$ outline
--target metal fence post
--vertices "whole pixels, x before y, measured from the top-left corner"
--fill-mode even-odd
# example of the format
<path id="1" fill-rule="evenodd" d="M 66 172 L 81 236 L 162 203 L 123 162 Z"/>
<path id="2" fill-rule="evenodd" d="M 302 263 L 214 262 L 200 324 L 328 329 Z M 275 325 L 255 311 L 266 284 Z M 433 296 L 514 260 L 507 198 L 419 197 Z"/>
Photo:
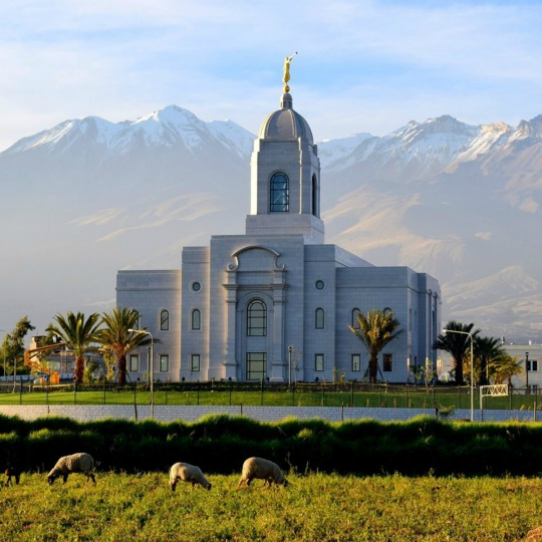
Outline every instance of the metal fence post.
<path id="1" fill-rule="evenodd" d="M 351 384 L 351 407 L 354 407 L 354 381 L 352 381 Z"/>
<path id="2" fill-rule="evenodd" d="M 23 384 L 21 379 L 20 384 L 20 397 L 19 404 L 22 405 L 22 400 L 23 388 Z"/>
<path id="3" fill-rule="evenodd" d="M 200 401 L 200 382 L 198 379 L 197 384 L 197 404 L 199 407 Z"/>
<path id="4" fill-rule="evenodd" d="M 230 382 L 229 391 L 229 404 L 231 407 L 232 403 L 232 392 L 233 384 L 234 383 Z"/>
<path id="5" fill-rule="evenodd" d="M 264 380 L 262 377 L 261 382 L 261 389 L 260 398 L 261 406 L 263 406 L 264 402 Z"/>
<path id="6" fill-rule="evenodd" d="M 104 377 L 103 386 L 103 405 L 106 405 L 106 381 Z"/>
<path id="7" fill-rule="evenodd" d="M 74 405 L 78 404 L 77 403 L 77 383 L 78 382 L 74 381 Z"/>

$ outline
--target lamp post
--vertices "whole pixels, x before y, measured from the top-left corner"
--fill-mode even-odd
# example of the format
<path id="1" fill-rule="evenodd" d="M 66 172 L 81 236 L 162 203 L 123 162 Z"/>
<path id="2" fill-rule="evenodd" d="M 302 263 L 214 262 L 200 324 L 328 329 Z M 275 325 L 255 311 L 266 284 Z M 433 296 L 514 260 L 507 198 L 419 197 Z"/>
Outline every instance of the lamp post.
<path id="1" fill-rule="evenodd" d="M 6 353 L 4 348 L 3 350 L 3 375 L 7 386 L 6 364 Z M 5 330 L 1 329 L 0 330 L 0 331 L 7 334 L 7 333 Z"/>
<path id="2" fill-rule="evenodd" d="M 527 395 L 529 392 L 529 381 L 528 377 L 529 369 L 529 352 L 526 352 L 525 355 L 525 379 L 526 383 Z"/>
<path id="3" fill-rule="evenodd" d="M 288 377 L 288 390 L 291 390 L 291 367 L 292 355 L 293 347 L 294 346 L 290 345 L 288 347 L 289 354 L 288 361 L 289 372 Z"/>
<path id="4" fill-rule="evenodd" d="M 129 332 L 146 334 L 150 336 L 151 340 L 150 359 L 150 401 L 151 415 L 151 419 L 154 419 L 154 392 L 153 388 L 154 376 L 154 339 L 152 334 L 148 331 L 144 330 L 140 330 L 128 329 Z"/>
<path id="5" fill-rule="evenodd" d="M 474 420 L 474 369 L 473 346 L 473 338 L 471 333 L 463 331 L 447 329 L 443 329 L 442 332 L 443 334 L 452 333 L 467 335 L 470 339 L 470 347 L 471 369 L 471 398 L 470 417 L 470 421 L 473 422 Z"/>

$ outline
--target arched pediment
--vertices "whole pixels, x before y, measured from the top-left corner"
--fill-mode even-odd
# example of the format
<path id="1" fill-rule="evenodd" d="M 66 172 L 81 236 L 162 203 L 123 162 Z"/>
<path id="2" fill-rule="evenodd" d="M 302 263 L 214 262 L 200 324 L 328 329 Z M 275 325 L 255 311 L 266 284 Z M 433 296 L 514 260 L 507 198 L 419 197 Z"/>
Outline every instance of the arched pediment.
<path id="1" fill-rule="evenodd" d="M 250 245 L 239 249 L 231 254 L 233 262 L 228 265 L 228 270 L 232 271 L 240 269 L 248 271 L 270 270 L 279 271 L 285 269 L 285 263 L 277 265 L 277 260 L 280 254 L 273 249 L 262 245 Z"/>

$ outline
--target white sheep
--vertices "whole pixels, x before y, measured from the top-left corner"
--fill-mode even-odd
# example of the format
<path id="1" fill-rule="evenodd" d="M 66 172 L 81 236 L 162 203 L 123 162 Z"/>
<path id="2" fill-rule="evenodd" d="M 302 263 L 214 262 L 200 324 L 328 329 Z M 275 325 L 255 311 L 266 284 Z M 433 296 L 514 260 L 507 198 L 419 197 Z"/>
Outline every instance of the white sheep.
<path id="1" fill-rule="evenodd" d="M 87 482 L 90 478 L 95 484 L 96 482 L 93 472 L 94 468 L 94 459 L 87 453 L 78 453 L 66 456 L 60 458 L 48 475 L 48 481 L 51 485 L 57 477 L 62 476 L 65 484 L 70 473 L 84 473 L 87 477 Z"/>
<path id="2" fill-rule="evenodd" d="M 192 484 L 192 488 L 197 484 L 202 485 L 205 489 L 210 490 L 212 486 L 203 474 L 200 468 L 186 463 L 177 462 L 170 468 L 169 477 L 169 484 L 172 491 L 174 491 L 178 481 L 190 482 Z"/>
<path id="3" fill-rule="evenodd" d="M 278 465 L 266 459 L 255 457 L 251 457 L 245 461 L 243 465 L 241 478 L 238 485 L 239 489 L 244 482 L 248 487 L 253 479 L 264 479 L 264 485 L 274 483 L 278 485 L 281 484 L 288 487 L 288 482 L 284 477 Z"/>

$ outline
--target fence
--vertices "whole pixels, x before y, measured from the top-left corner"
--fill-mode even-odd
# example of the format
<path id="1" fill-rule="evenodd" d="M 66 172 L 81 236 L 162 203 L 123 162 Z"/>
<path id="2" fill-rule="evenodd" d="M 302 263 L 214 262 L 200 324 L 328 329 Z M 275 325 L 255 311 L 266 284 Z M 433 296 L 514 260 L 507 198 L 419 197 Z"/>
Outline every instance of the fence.
<path id="1" fill-rule="evenodd" d="M 470 387 L 434 386 L 411 386 L 387 384 L 370 385 L 358 382 L 332 383 L 327 382 L 315 383 L 276 384 L 265 381 L 251 383 L 206 381 L 202 382 L 164 383 L 154 383 L 153 401 L 154 405 L 206 405 L 287 406 L 339 406 L 377 408 L 425 408 L 447 410 L 470 408 Z M 30 382 L 0 383 L 0 404 L 18 404 L 22 405 L 57 404 L 148 405 L 152 401 L 148 384 L 129 384 L 122 387 L 109 383 L 89 385 L 35 385 Z M 511 388 L 509 397 L 491 397 L 484 400 L 484 409 L 521 410 L 539 410 L 542 406 L 537 388 Z M 475 388 L 475 403 L 477 407 L 479 389 Z"/>

